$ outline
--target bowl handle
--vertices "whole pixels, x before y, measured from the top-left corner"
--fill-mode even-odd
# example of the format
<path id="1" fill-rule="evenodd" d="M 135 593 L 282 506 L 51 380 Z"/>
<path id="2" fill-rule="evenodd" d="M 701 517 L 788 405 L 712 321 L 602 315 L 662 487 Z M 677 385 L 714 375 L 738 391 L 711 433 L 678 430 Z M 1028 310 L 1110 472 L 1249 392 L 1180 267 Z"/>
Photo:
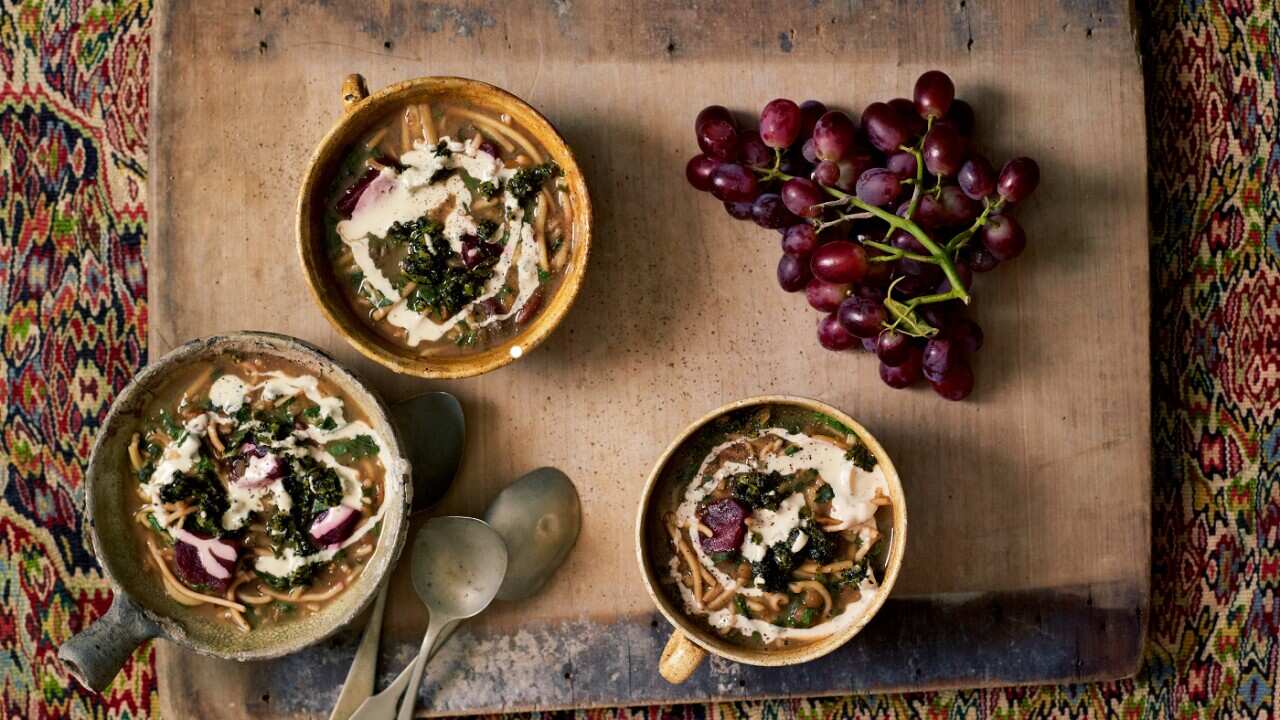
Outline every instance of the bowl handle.
<path id="1" fill-rule="evenodd" d="M 358 74 L 349 74 L 344 79 L 342 83 L 342 100 L 344 108 L 344 112 L 350 112 L 369 95 L 365 81 L 362 75 Z"/>
<path id="2" fill-rule="evenodd" d="M 666 644 L 661 655 L 659 663 L 659 672 L 662 677 L 672 684 L 680 684 L 686 681 L 702 662 L 706 655 L 706 651 L 691 641 L 681 629 L 675 629 Z"/>
<path id="3" fill-rule="evenodd" d="M 138 646 L 143 642 L 161 634 L 161 628 L 146 616 L 141 607 L 117 589 L 109 611 L 95 622 L 63 643 L 58 651 L 58 655 L 72 675 L 83 685 L 99 693 L 107 687 Z"/>

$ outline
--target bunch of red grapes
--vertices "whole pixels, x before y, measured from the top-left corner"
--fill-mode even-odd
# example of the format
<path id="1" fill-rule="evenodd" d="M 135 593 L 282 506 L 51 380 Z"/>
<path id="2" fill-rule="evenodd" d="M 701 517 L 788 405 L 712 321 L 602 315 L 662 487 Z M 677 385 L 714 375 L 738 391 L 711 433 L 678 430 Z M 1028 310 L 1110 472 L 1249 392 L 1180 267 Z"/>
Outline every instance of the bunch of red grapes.
<path id="1" fill-rule="evenodd" d="M 953 81 L 944 73 L 933 69 L 916 80 L 913 100 L 902 98 L 869 104 L 858 121 L 815 100 L 774 99 L 761 110 L 758 130 L 745 129 L 724 106 L 707 106 L 696 117 L 695 130 L 701 152 L 687 163 L 688 182 L 722 201 L 730 216 L 781 231 L 782 256 L 777 269 L 778 283 L 788 292 L 804 291 L 809 304 L 823 314 L 818 323 L 818 342 L 832 351 L 860 348 L 876 353 L 881 379 L 893 388 L 906 388 L 923 378 L 944 398 L 961 401 L 975 385 L 969 357 L 983 345 L 983 330 L 965 314 L 974 273 L 985 273 L 1018 256 L 1026 245 L 1025 233 L 1009 212 L 1034 191 L 1040 179 L 1037 163 L 1026 156 L 1009 160 L 999 172 L 973 145 L 974 109 L 956 96 Z"/>

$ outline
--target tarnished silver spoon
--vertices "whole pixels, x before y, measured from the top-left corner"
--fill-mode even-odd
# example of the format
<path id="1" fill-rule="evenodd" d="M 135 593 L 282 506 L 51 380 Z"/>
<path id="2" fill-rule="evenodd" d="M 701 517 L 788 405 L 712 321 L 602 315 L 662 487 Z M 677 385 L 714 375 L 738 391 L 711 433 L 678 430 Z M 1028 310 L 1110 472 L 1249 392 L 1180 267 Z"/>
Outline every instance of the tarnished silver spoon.
<path id="1" fill-rule="evenodd" d="M 544 467 L 529 472 L 501 492 L 487 508 L 484 518 L 506 540 L 511 562 L 498 596 L 501 600 L 519 600 L 527 598 L 537 593 L 564 560 L 575 543 L 581 527 L 580 501 L 575 487 L 566 475 L 556 468 Z"/>
<path id="2" fill-rule="evenodd" d="M 428 625 L 419 651 L 406 672 L 381 692 L 366 699 L 353 716 L 353 720 L 389 720 L 403 693 L 404 701 L 398 717 L 404 720 L 411 718 L 424 665 L 443 630 L 482 612 L 495 597 L 508 568 L 508 556 L 505 543 L 499 534 L 482 521 L 474 518 L 451 516 L 430 519 L 415 537 L 411 561 L 413 587 L 428 611 Z"/>
<path id="3" fill-rule="evenodd" d="M 490 505 L 485 514 L 485 521 L 502 536 L 508 551 L 508 570 L 496 597 L 506 600 L 520 600 L 534 595 L 563 563 L 576 541 L 581 527 L 580 501 L 575 487 L 564 473 L 554 468 L 544 467 L 527 473 L 502 491 Z M 440 632 L 426 658 L 430 659 L 459 624 L 453 621 Z M 392 681 L 393 686 L 403 686 L 414 669 L 411 665 Z M 404 699 L 411 709 L 417 698 L 407 694 Z"/>
<path id="4" fill-rule="evenodd" d="M 391 407 L 392 418 L 405 442 L 412 470 L 413 490 L 412 513 L 426 511 L 442 499 L 451 485 L 460 465 L 465 443 L 465 420 L 461 406 L 455 397 L 445 392 L 431 392 L 408 399 Z M 348 720 L 364 700 L 373 694 L 382 624 L 389 582 L 384 579 L 374 604 L 351 666 L 329 720 Z"/>

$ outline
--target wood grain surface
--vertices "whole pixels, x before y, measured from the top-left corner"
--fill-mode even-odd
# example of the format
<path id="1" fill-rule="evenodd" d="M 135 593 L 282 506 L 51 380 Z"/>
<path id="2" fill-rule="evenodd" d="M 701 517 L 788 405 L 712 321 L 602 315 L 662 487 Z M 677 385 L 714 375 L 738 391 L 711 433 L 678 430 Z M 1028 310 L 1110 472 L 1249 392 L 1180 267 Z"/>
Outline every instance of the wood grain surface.
<path id="1" fill-rule="evenodd" d="M 1148 596 L 1150 455 L 1146 182 L 1142 82 L 1127 2 L 1067 0 L 1043 8 L 1020 2 L 687 3 L 675 0 L 514 2 L 306 1 L 200 3 L 160 1 L 154 37 L 149 267 L 150 352 L 155 357 L 191 337 L 244 328 L 280 331 L 317 343 L 369 379 L 390 401 L 426 390 L 445 389 L 459 396 L 468 416 L 469 442 L 461 475 L 441 511 L 478 515 L 501 488 L 527 470 L 550 463 L 566 471 L 581 491 L 585 521 L 579 545 L 541 595 L 521 605 L 499 605 L 462 630 L 430 668 L 421 696 L 432 713 L 1101 678 L 1131 673 L 1141 654 Z M 359 356 L 334 333 L 308 297 L 294 247 L 293 203 L 309 152 L 340 113 L 339 84 L 347 72 L 363 72 L 371 87 L 428 74 L 469 76 L 507 88 L 544 112 L 574 147 L 588 180 L 596 215 L 592 254 L 582 294 L 557 333 L 525 359 L 481 378 L 437 383 L 395 376 Z M 947 70 L 977 110 L 980 143 L 994 159 L 1025 153 L 1040 160 L 1044 184 L 1019 213 L 1031 241 L 1023 257 L 979 279 L 974 311 L 988 338 L 975 363 L 979 386 L 968 403 L 946 403 L 927 390 L 895 392 L 882 385 L 867 354 L 824 352 L 816 342 L 812 309 L 776 287 L 777 234 L 730 219 L 713 199 L 686 186 L 683 165 L 695 151 L 692 118 L 705 104 L 720 103 L 752 114 L 772 97 L 817 98 L 856 112 L 873 100 L 908 94 L 918 73 L 933 66 Z M 679 689 L 664 685 L 655 670 L 666 631 L 644 594 L 631 543 L 635 504 L 650 464 L 687 422 L 723 402 L 765 392 L 818 397 L 850 413 L 877 435 L 899 466 L 912 516 L 910 545 L 893 601 L 841 652 L 803 670 L 758 670 L 713 661 Z M 159 672 L 165 717 L 300 717 L 326 714 L 355 644 L 348 632 L 326 646 L 275 664 L 240 666 L 161 646 Z M 400 670 L 426 621 L 403 572 L 397 572 L 390 595 L 381 678 Z"/>

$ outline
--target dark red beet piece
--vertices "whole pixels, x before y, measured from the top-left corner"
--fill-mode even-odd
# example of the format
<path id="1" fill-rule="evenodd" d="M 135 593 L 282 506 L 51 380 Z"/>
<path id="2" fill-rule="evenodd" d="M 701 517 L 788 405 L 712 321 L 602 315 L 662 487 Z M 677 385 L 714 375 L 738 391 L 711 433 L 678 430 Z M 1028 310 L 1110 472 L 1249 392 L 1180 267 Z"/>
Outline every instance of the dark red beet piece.
<path id="1" fill-rule="evenodd" d="M 223 539 L 215 539 L 207 535 L 179 529 L 174 534 L 174 554 L 177 577 L 187 586 L 201 590 L 222 593 L 228 589 L 234 576 L 238 547 L 236 543 Z M 218 577 L 213 573 L 225 574 L 225 577 Z M 217 567 L 222 567 L 222 572 L 218 572 Z"/>
<path id="2" fill-rule="evenodd" d="M 349 507 L 341 505 L 329 508 L 317 515 L 308 532 L 316 543 L 323 548 L 343 542 L 351 535 L 360 516 L 359 512 Z"/>
<path id="3" fill-rule="evenodd" d="M 728 552 L 737 550 L 743 542 L 746 530 L 744 522 L 749 513 L 741 503 L 732 498 L 725 498 L 706 506 L 699 519 L 712 530 L 713 536 L 701 538 L 702 548 L 708 552 Z"/>
<path id="4" fill-rule="evenodd" d="M 344 192 L 336 204 L 337 211 L 344 217 L 349 218 L 352 214 L 361 196 L 375 178 L 380 174 L 380 170 L 371 167 L 354 183 Z"/>

